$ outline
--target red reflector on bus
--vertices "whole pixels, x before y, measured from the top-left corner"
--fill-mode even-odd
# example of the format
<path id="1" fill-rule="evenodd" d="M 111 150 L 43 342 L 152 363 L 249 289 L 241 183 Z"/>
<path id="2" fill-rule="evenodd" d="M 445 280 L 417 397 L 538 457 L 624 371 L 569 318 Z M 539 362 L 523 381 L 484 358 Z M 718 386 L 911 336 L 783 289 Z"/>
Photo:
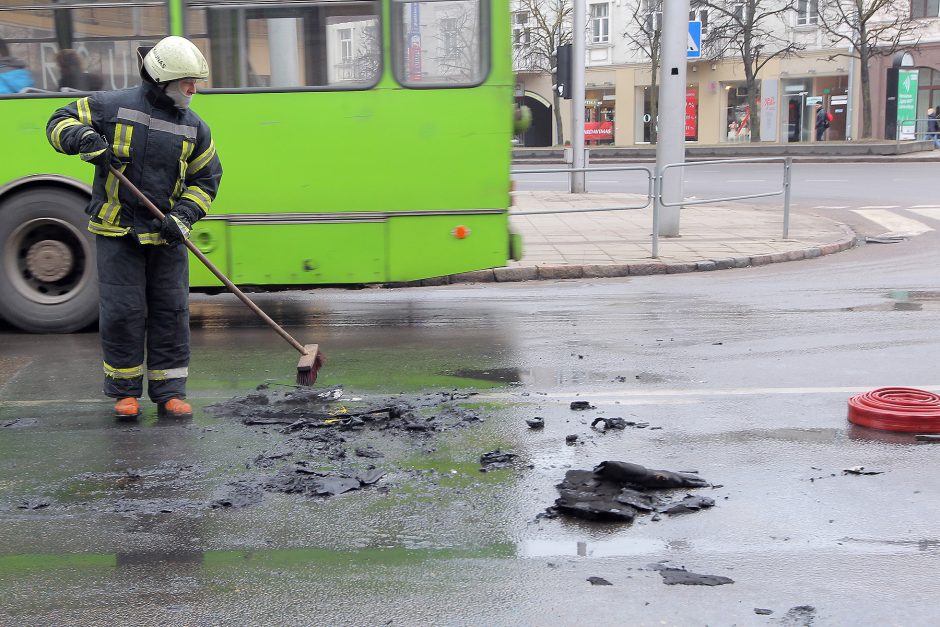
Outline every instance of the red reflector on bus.
<path id="1" fill-rule="evenodd" d="M 452 230 L 452 234 L 455 238 L 460 239 L 464 239 L 470 234 L 470 230 L 467 226 L 459 225 Z"/>

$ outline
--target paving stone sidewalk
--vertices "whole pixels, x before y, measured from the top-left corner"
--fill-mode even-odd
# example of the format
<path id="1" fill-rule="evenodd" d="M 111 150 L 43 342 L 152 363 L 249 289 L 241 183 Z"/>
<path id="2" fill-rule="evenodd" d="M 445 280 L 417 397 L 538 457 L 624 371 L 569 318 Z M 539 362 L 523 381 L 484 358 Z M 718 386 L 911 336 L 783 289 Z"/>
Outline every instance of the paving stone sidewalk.
<path id="1" fill-rule="evenodd" d="M 726 203 L 687 206 L 681 209 L 679 237 L 659 237 L 659 258 L 652 258 L 652 208 L 572 213 L 548 213 L 556 210 L 609 208 L 641 205 L 645 198 L 634 194 L 541 192 L 513 192 L 513 214 L 530 213 L 535 215 L 511 215 L 511 225 L 523 237 L 524 258 L 506 267 L 448 276 L 447 283 L 648 275 L 747 267 L 812 258 L 845 250 L 856 245 L 856 235 L 847 226 L 818 215 L 791 212 L 787 239 L 783 239 L 783 207 L 771 204 L 758 206 L 744 203 Z"/>

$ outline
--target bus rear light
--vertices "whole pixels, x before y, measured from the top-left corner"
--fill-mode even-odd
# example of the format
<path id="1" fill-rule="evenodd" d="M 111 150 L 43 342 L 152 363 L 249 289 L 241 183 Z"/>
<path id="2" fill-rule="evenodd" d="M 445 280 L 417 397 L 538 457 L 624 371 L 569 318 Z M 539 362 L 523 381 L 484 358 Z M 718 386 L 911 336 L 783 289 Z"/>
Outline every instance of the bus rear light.
<path id="1" fill-rule="evenodd" d="M 453 229 L 450 233 L 457 239 L 465 239 L 470 233 L 470 229 L 463 225 L 459 225 Z"/>

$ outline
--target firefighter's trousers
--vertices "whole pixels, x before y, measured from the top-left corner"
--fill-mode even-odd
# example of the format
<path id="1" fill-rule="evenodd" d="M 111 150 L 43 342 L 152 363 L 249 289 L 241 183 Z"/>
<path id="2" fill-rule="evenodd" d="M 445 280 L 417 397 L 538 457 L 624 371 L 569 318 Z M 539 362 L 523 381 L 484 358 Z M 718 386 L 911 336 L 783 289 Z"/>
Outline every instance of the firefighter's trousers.
<path id="1" fill-rule="evenodd" d="M 182 245 L 141 245 L 133 234 L 119 237 L 96 236 L 97 264 L 99 285 L 100 331 L 103 352 L 105 377 L 104 392 L 109 398 L 140 397 L 142 393 L 146 346 L 146 372 L 148 380 L 148 395 L 153 402 L 159 403 L 174 398 L 184 398 L 190 353 L 188 294 L 189 289 L 187 249 Z"/>

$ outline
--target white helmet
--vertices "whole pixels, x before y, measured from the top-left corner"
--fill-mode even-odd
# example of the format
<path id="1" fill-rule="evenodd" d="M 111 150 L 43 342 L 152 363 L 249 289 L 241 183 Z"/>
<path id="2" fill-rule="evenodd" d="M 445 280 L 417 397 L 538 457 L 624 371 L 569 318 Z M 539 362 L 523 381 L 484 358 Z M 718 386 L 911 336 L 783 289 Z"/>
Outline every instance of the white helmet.
<path id="1" fill-rule="evenodd" d="M 156 83 L 165 83 L 182 79 L 187 79 L 207 80 L 209 76 L 208 62 L 200 51 L 191 41 L 179 36 L 170 36 L 163 39 L 147 52 L 142 64 L 143 68 Z"/>

